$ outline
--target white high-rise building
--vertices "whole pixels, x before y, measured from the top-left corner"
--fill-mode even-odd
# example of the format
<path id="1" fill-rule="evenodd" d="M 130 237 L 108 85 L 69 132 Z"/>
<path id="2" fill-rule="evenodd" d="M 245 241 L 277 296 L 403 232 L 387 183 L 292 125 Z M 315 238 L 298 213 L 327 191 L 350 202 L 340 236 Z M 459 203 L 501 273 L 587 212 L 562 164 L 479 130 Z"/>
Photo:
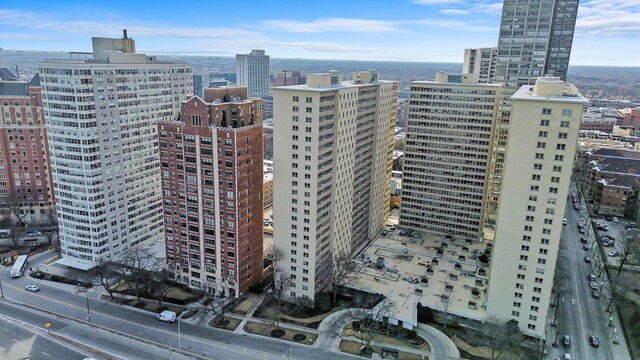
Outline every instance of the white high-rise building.
<path id="1" fill-rule="evenodd" d="M 248 97 L 262 97 L 270 95 L 270 77 L 269 56 L 265 54 L 265 50 L 259 50 L 253 49 L 250 54 L 236 54 L 236 81 L 238 86 L 244 86 L 248 88 Z"/>
<path id="2" fill-rule="evenodd" d="M 485 201 L 493 132 L 499 112 L 502 86 L 497 84 L 479 84 L 479 75 L 453 74 L 439 72 L 435 81 L 416 81 L 410 83 L 410 91 L 402 181 L 402 195 L 401 214 L 399 224 L 403 227 L 480 242 L 483 235 Z"/>
<path id="3" fill-rule="evenodd" d="M 159 62 L 153 57 L 135 53 L 134 41 L 127 37 L 126 30 L 123 39 L 93 38 L 93 59 L 73 61 L 40 61 L 39 65 L 56 202 L 63 256 L 62 263 L 75 268 L 89 269 L 102 259 L 114 259 L 125 249 L 147 242 L 164 239 L 160 163 L 157 128 L 158 119 L 171 119 L 180 113 L 180 103 L 193 94 L 192 65 Z"/>
<path id="4" fill-rule="evenodd" d="M 497 47 L 491 48 L 483 48 L 465 49 L 462 73 L 465 74 L 475 74 L 479 75 L 478 83 L 494 83 L 497 58 Z"/>
<path id="5" fill-rule="evenodd" d="M 504 170 L 504 180 L 498 208 L 494 250 L 492 254 L 486 313 L 496 315 L 505 320 L 515 319 L 524 333 L 534 337 L 543 338 L 559 245 L 563 219 L 572 170 L 581 118 L 583 108 L 588 102 L 574 86 L 565 84 L 561 79 L 554 77 L 542 77 L 537 80 L 535 85 L 524 85 L 511 97 L 512 107 Z"/>
<path id="6" fill-rule="evenodd" d="M 288 279 L 285 297 L 314 299 L 319 292 L 327 290 L 332 257 L 353 254 L 382 229 L 389 210 L 394 128 L 395 127 L 398 84 L 394 81 L 380 81 L 376 72 L 372 70 L 354 73 L 353 81 L 342 82 L 338 72 L 308 75 L 307 84 L 274 88 L 274 178 L 278 179 L 274 185 L 274 247 L 285 253 L 278 265 Z"/>

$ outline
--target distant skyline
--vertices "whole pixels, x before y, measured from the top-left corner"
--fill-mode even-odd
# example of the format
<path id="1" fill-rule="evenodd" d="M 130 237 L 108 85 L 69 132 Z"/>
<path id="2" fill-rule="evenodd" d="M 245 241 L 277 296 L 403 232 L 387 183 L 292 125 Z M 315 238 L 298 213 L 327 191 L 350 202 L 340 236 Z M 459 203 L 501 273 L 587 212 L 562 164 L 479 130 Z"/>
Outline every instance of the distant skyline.
<path id="1" fill-rule="evenodd" d="M 4 0 L 0 6 L 0 48 L 21 50 L 91 51 L 91 36 L 121 37 L 123 28 L 136 40 L 137 51 L 149 54 L 232 56 L 237 53 L 247 53 L 252 49 L 263 49 L 273 58 L 447 62 L 462 63 L 464 48 L 497 46 L 502 0 L 386 0 L 264 1 L 247 0 L 235 1 L 192 1 L 188 3 L 171 1 L 128 1 L 90 2 L 74 0 L 58 1 L 24 1 Z M 640 0 L 581 0 L 570 65 L 640 66 Z"/>

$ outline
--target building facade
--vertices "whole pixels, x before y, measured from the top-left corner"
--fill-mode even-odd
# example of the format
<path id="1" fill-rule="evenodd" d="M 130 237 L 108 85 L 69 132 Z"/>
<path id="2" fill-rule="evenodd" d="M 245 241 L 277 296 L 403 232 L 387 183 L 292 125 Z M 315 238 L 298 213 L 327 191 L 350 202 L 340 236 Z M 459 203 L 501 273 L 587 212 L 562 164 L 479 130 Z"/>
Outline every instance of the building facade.
<path id="1" fill-rule="evenodd" d="M 494 221 L 500 194 L 507 141 L 509 134 L 510 106 L 510 97 L 524 85 L 533 85 L 539 76 L 552 75 L 562 79 L 566 78 L 577 14 L 579 0 L 543 0 L 539 1 L 517 0 L 504 0 L 500 28 L 495 76 L 495 83 L 505 84 L 504 97 L 497 135 L 494 140 L 490 180 L 490 196 L 487 213 Z"/>
<path id="2" fill-rule="evenodd" d="M 498 50 L 496 46 L 491 48 L 485 48 L 465 49 L 462 73 L 465 74 L 477 74 L 479 77 L 477 83 L 494 83 L 497 57 Z"/>
<path id="3" fill-rule="evenodd" d="M 375 71 L 354 73 L 354 81 L 342 83 L 340 74 L 333 72 L 308 75 L 306 85 L 274 88 L 274 171 L 274 247 L 284 254 L 279 266 L 287 280 L 286 298 L 302 297 L 313 300 L 318 293 L 328 289 L 329 282 L 328 272 L 335 256 L 352 255 L 381 230 L 389 212 L 390 182 L 398 84 L 392 81 L 380 81 Z"/>
<path id="4" fill-rule="evenodd" d="M 253 49 L 250 54 L 236 54 L 236 81 L 238 86 L 243 86 L 248 88 L 248 95 L 251 97 L 262 97 L 270 94 L 270 63 L 269 56 L 265 54 L 265 50 L 257 50 Z"/>
<path id="5" fill-rule="evenodd" d="M 238 297 L 262 281 L 262 212 L 263 208 L 262 189 L 262 122 L 261 99 L 248 97 L 246 87 L 225 87 L 205 90 L 205 100 L 195 97 L 181 103 L 181 118 L 168 121 L 163 120 L 158 124 L 159 144 L 161 162 L 167 262 L 175 271 L 177 279 L 193 287 L 200 288 L 219 296 Z"/>
<path id="6" fill-rule="evenodd" d="M 403 168 L 402 205 L 399 224 L 403 227 L 480 242 L 483 237 L 483 222 L 492 139 L 501 100 L 502 85 L 478 83 L 479 76 L 463 74 L 450 75 L 440 71 L 434 81 L 418 81 L 410 83 L 409 110 Z"/>
<path id="7" fill-rule="evenodd" d="M 3 209 L 2 218 L 11 218 L 14 224 L 19 220 L 26 224 L 49 224 L 51 215 L 55 219 L 55 206 L 45 121 L 41 89 L 38 74 L 29 82 L 13 80 L 0 80 L 0 205 Z M 13 74 L 7 69 L 2 69 L 6 75 Z M 15 77 L 6 76 L 6 78 L 15 79 Z"/>
<path id="8" fill-rule="evenodd" d="M 303 73 L 298 70 L 294 70 L 284 69 L 276 72 L 273 81 L 273 87 L 283 86 L 300 85 L 305 83 L 306 79 Z"/>
<path id="9" fill-rule="evenodd" d="M 153 57 L 135 53 L 135 45 L 125 34 L 123 39 L 93 38 L 93 59 L 89 61 L 40 61 L 39 63 L 50 156 L 63 257 L 60 262 L 68 266 L 84 269 L 91 268 L 101 260 L 115 259 L 123 250 L 152 241 L 164 240 L 160 168 L 157 128 L 157 121 L 175 117 L 180 112 L 180 102 L 193 94 L 191 65 L 159 62 Z"/>
<path id="10" fill-rule="evenodd" d="M 525 85 L 512 96 L 511 128 L 507 146 L 503 186 L 498 209 L 494 248 L 492 256 L 486 312 L 506 320 L 515 320 L 523 332 L 531 337 L 543 338 L 558 253 L 563 218 L 569 190 L 580 123 L 583 107 L 588 101 L 572 86 L 555 77 L 541 77 L 534 86 Z"/>

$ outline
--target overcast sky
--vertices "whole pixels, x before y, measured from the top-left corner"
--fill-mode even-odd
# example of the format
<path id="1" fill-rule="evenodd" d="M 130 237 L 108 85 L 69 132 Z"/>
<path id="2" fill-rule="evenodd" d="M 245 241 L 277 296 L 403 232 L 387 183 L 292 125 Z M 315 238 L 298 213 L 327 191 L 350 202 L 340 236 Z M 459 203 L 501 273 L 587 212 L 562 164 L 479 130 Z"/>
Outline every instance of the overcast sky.
<path id="1" fill-rule="evenodd" d="M 128 29 L 129 36 L 135 39 L 137 51 L 152 54 L 182 54 L 232 56 L 237 53 L 246 53 L 255 48 L 265 49 L 274 58 L 340 59 L 345 60 L 395 60 L 441 62 L 462 62 L 464 48 L 496 46 L 502 2 L 498 0 L 294 0 L 155 1 L 117 0 L 104 1 L 70 0 L 61 1 L 17 0 L 1 0 L 0 5 L 0 47 L 8 49 L 37 50 L 91 51 L 91 36 L 120 37 L 122 29 Z M 581 0 L 571 60 L 571 65 L 640 66 L 640 0 Z"/>

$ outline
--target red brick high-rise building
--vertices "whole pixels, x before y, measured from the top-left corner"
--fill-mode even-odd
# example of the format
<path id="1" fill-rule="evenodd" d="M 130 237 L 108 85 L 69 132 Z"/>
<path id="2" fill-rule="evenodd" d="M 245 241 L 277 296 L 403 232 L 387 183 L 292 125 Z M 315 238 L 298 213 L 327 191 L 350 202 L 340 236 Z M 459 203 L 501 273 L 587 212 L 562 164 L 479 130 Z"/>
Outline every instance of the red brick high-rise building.
<path id="1" fill-rule="evenodd" d="M 262 197 L 263 181 L 262 99 L 258 98 L 248 98 L 246 86 L 204 89 L 205 100 L 195 97 L 181 103 L 181 118 L 174 121 L 159 122 L 159 141 L 161 161 L 163 197 L 164 203 L 167 263 L 175 270 L 176 279 L 193 287 L 204 289 L 212 294 L 237 297 L 262 281 L 263 263 L 263 201 Z"/>
<path id="2" fill-rule="evenodd" d="M 24 224 L 46 224 L 55 210 L 55 206 L 46 129 L 39 76 L 36 74 L 30 82 L 16 80 L 12 78 L 6 78 L 0 81 L 0 206 L 3 218 L 11 217 L 14 223 L 18 221 L 17 216 Z M 11 74 L 8 70 L 4 68 L 4 73 Z"/>

